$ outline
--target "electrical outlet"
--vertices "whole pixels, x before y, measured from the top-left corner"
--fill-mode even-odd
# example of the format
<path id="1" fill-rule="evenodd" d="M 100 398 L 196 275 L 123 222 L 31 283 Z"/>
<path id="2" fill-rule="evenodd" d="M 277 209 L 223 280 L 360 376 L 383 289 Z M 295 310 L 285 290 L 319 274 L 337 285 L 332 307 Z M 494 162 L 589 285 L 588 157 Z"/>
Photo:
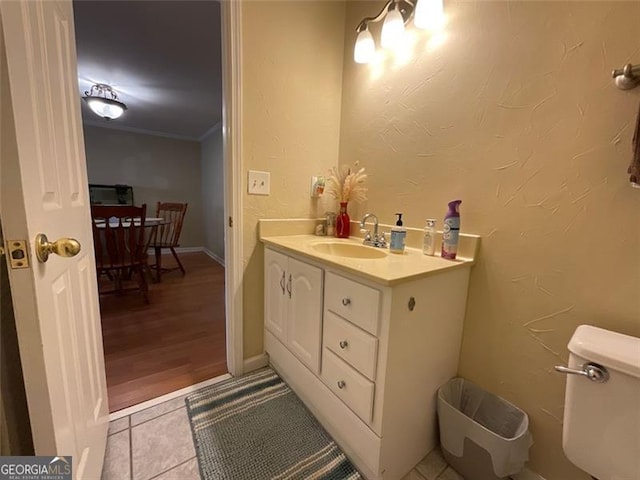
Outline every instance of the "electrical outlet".
<path id="1" fill-rule="evenodd" d="M 265 172 L 249 170 L 248 173 L 248 194 L 259 195 L 270 195 L 270 172 Z"/>
<path id="2" fill-rule="evenodd" d="M 318 183 L 318 178 L 317 176 L 313 176 L 312 178 L 311 176 L 311 198 L 318 198 L 322 192 L 320 190 Z"/>

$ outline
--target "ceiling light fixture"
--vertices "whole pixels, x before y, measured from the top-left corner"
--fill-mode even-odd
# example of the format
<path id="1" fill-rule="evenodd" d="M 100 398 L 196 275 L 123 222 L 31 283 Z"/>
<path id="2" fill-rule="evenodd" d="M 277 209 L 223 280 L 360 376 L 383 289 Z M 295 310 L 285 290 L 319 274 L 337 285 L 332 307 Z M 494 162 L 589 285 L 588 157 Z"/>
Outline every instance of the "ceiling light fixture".
<path id="1" fill-rule="evenodd" d="M 85 91 L 85 95 L 83 99 L 95 114 L 109 120 L 118 118 L 123 114 L 127 107 L 124 103 L 119 101 L 116 93 L 111 86 L 104 84 L 94 84 L 89 91 Z"/>
<path id="2" fill-rule="evenodd" d="M 415 27 L 422 29 L 433 29 L 440 28 L 444 22 L 443 0 L 388 0 L 380 12 L 374 17 L 366 17 L 359 24 L 356 30 L 358 34 L 354 49 L 354 62 L 359 63 L 368 63 L 373 60 L 375 53 L 375 45 L 373 37 L 368 29 L 369 23 L 376 23 L 384 20 L 381 33 L 381 47 L 386 48 L 393 47 L 399 43 L 404 34 L 405 25 L 413 18 Z"/>

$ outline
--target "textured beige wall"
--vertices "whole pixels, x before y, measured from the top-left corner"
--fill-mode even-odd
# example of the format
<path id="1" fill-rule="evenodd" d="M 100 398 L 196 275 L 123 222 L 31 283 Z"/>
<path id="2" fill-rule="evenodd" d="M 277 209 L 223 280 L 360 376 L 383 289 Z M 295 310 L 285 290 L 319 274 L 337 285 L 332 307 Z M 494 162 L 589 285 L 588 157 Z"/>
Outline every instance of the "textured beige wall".
<path id="1" fill-rule="evenodd" d="M 410 29 L 414 44 L 404 59 L 388 56 L 375 65 L 357 66 L 351 59 L 357 21 L 379 10 L 380 3 L 349 2 L 347 11 L 340 153 L 340 163 L 360 160 L 370 174 L 368 205 L 351 209 L 354 217 L 369 209 L 389 224 L 395 211 L 405 211 L 406 225 L 422 227 L 427 216 L 442 220 L 448 200 L 462 198 L 462 230 L 483 235 L 480 257 L 471 277 L 459 374 L 514 402 L 528 412 L 535 441 L 530 467 L 549 480 L 583 480 L 588 478 L 563 457 L 561 439 L 565 378 L 552 368 L 567 361 L 566 345 L 576 326 L 587 323 L 640 337 L 640 191 L 630 188 L 626 171 L 631 155 L 631 142 L 640 96 L 640 88 L 625 92 L 615 89 L 609 76 L 612 68 L 640 61 L 640 2 L 449 2 L 445 2 L 450 17 L 445 40 L 438 45 L 426 34 Z"/>
<path id="2" fill-rule="evenodd" d="M 99 184 L 127 184 L 133 187 L 135 204 L 140 205 L 146 203 L 149 216 L 155 216 L 157 201 L 189 203 L 180 238 L 180 247 L 201 247 L 205 244 L 202 222 L 202 210 L 200 148 L 200 142 L 175 139 L 84 125 L 84 134 L 89 182 Z"/>
<path id="3" fill-rule="evenodd" d="M 258 218 L 286 218 L 315 216 L 325 211 L 309 196 L 310 176 L 324 173 L 330 167 L 337 164 L 344 35 L 345 4 L 341 2 L 313 1 L 290 2 L 253 1 L 243 3 L 243 88 L 243 115 L 242 142 L 243 146 L 244 258 L 244 357 L 248 358 L 263 352 L 263 246 L 258 243 L 257 222 Z M 271 172 L 271 196 L 246 195 L 246 174 L 249 169 Z"/>

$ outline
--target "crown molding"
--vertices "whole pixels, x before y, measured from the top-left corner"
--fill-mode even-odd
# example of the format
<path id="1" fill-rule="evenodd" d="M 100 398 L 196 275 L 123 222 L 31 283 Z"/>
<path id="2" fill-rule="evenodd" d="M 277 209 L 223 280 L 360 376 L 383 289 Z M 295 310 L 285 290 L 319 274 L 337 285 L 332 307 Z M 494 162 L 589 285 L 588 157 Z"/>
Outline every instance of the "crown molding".
<path id="1" fill-rule="evenodd" d="M 83 120 L 83 125 L 94 127 L 127 132 L 131 133 L 142 134 L 166 138 L 181 140 L 185 141 L 200 142 L 200 138 L 173 134 L 162 132 L 114 124 L 112 120 L 104 123 L 91 120 Z"/>
<path id="2" fill-rule="evenodd" d="M 201 142 L 206 138 L 213 133 L 218 130 L 221 130 L 223 125 L 222 120 L 220 120 L 208 130 L 197 139 Z"/>

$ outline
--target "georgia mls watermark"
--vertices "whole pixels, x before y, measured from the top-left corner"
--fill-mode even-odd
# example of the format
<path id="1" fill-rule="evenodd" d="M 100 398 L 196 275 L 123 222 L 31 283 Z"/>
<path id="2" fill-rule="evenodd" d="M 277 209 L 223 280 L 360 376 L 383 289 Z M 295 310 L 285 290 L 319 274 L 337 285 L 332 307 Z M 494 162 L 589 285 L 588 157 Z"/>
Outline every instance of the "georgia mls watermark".
<path id="1" fill-rule="evenodd" d="M 0 480 L 72 480 L 72 456 L 0 456 Z"/>

